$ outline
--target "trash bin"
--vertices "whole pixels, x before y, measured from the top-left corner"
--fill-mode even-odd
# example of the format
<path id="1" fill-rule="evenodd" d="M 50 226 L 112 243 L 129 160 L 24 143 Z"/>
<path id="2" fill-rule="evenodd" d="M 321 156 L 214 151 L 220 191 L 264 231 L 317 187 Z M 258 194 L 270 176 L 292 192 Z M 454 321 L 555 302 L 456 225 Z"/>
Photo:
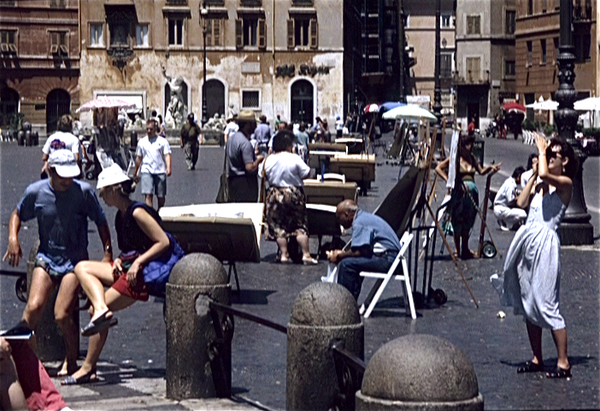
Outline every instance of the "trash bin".
<path id="1" fill-rule="evenodd" d="M 476 158 L 480 165 L 483 166 L 484 162 L 484 140 L 480 138 L 476 138 L 473 145 L 473 154 Z"/>

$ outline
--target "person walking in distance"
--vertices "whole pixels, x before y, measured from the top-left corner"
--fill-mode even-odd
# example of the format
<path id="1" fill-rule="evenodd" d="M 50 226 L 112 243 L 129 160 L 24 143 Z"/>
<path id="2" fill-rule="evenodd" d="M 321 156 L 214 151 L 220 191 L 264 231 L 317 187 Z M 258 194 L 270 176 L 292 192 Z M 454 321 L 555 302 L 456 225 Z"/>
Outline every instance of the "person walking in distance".
<path id="1" fill-rule="evenodd" d="M 248 109 L 240 113 L 237 118 L 239 129 L 232 137 L 228 139 L 226 147 L 227 165 L 229 168 L 229 185 L 232 202 L 256 202 L 258 198 L 258 181 L 257 177 L 258 167 L 264 158 L 261 154 L 257 156 L 249 140 L 256 128 L 256 119 L 254 113 Z"/>
<path id="2" fill-rule="evenodd" d="M 153 207 L 153 195 L 156 194 L 157 198 L 157 211 L 164 205 L 167 191 L 167 177 L 171 175 L 171 150 L 168 141 L 163 137 L 157 135 L 158 129 L 158 125 L 156 119 L 149 119 L 146 124 L 147 136 L 141 139 L 138 143 L 136 151 L 136 157 L 134 175 L 135 181 L 141 180 L 141 191 L 145 198 L 145 202 L 148 206 Z M 138 172 L 141 168 L 141 176 L 138 178 Z"/>
<path id="3" fill-rule="evenodd" d="M 87 247 L 88 243 L 88 218 L 95 222 L 104 250 L 103 261 L 112 261 L 111 237 L 106 218 L 93 189 L 88 183 L 73 179 L 81 173 L 73 154 L 70 150 L 63 149 L 51 153 L 48 160 L 48 178 L 30 184 L 10 217 L 8 247 L 3 259 L 13 267 L 18 266 L 22 253 L 18 235 L 22 223 L 37 218 L 40 245 L 34 263 L 27 304 L 23 313 L 20 326 L 35 330 L 41 317 L 46 304 L 54 287 L 59 287 L 53 314 L 65 338 L 66 359 L 58 375 L 65 376 L 76 371 L 78 351 L 77 340 L 77 328 L 72 319 L 71 314 L 75 308 L 79 283 L 74 273 L 75 267 L 79 261 L 88 259 Z"/>
<path id="4" fill-rule="evenodd" d="M 197 162 L 201 135 L 201 128 L 194 122 L 195 118 L 193 113 L 190 113 L 187 118 L 188 122 L 181 128 L 181 148 L 183 148 L 188 170 L 194 170 Z"/>

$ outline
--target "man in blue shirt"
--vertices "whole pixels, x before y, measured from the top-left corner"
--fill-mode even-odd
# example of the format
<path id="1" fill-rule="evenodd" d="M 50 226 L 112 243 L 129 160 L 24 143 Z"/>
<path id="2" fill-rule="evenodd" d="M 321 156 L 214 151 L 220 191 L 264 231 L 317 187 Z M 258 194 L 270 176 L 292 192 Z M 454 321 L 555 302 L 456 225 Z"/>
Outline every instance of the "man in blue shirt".
<path id="1" fill-rule="evenodd" d="M 268 153 L 269 147 L 269 142 L 271 139 L 271 129 L 268 123 L 265 115 L 260 115 L 260 124 L 258 124 L 254 132 L 253 137 L 256 141 L 258 149 L 258 153 L 265 157 Z"/>
<path id="2" fill-rule="evenodd" d="M 76 360 L 78 355 L 77 336 L 78 331 L 70 315 L 75 306 L 79 284 L 73 271 L 79 261 L 88 259 L 87 248 L 88 243 L 87 232 L 89 218 L 96 223 L 105 253 L 103 261 L 112 261 L 112 254 L 110 233 L 106 218 L 93 189 L 89 184 L 72 179 L 81 173 L 72 151 L 62 149 L 49 154 L 48 167 L 49 178 L 31 184 L 27 188 L 17 207 L 13 212 L 9 224 L 8 249 L 2 261 L 8 260 L 10 266 L 17 266 L 22 255 L 18 234 L 22 222 L 37 218 L 40 243 L 32 276 L 27 305 L 24 311 L 20 325 L 35 330 L 54 286 L 60 285 L 54 309 L 55 317 L 64 335 L 66 352 L 66 358 L 59 375 L 67 375 L 77 370 Z"/>
<path id="3" fill-rule="evenodd" d="M 336 215 L 338 222 L 346 229 L 352 228 L 351 248 L 347 251 L 341 250 L 332 250 L 328 257 L 331 262 L 338 263 L 338 283 L 348 289 L 357 301 L 361 290 L 363 279 L 359 274 L 364 271 L 377 272 L 387 272 L 390 268 L 401 247 L 399 239 L 394 231 L 385 220 L 378 216 L 360 210 L 353 200 L 344 200 L 337 206 Z"/>

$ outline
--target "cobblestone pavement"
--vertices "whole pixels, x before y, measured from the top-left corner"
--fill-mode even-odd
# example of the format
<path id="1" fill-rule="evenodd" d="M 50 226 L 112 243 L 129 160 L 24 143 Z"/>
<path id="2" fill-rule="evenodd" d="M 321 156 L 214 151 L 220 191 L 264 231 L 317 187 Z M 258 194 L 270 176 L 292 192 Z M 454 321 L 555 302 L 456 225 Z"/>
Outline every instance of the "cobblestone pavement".
<path id="1" fill-rule="evenodd" d="M 475 305 L 446 251 L 440 254 L 440 242 L 438 238 L 432 285 L 445 291 L 449 299 L 442 307 L 431 302 L 418 311 L 418 319 L 414 321 L 406 316 L 399 287 L 391 283 L 371 317 L 365 320 L 365 361 L 369 360 L 377 349 L 392 339 L 411 333 L 427 333 L 445 338 L 465 352 L 474 365 L 487 410 L 526 409 L 530 410 L 599 409 L 598 389 L 600 385 L 599 354 L 598 270 L 600 251 L 597 245 L 588 247 L 563 247 L 561 253 L 563 264 L 561 291 L 561 310 L 566 321 L 569 335 L 569 355 L 575 376 L 569 381 L 546 380 L 539 375 L 516 375 L 516 367 L 531 357 L 524 322 L 506 309 L 506 319 L 500 320 L 496 315 L 502 308 L 489 282 L 489 275 L 502 269 L 503 257 L 459 262 L 480 308 Z M 73 409 L 240 409 L 256 406 L 272 409 L 285 409 L 286 335 L 244 320 L 237 320 L 233 344 L 232 372 L 234 400 L 188 401 L 176 402 L 165 399 L 165 327 L 162 315 L 162 301 L 149 301 L 118 313 L 119 325 L 112 330 L 98 367 L 102 382 L 78 387 L 60 387 L 64 397 Z M 276 244 L 262 241 L 260 264 L 238 264 L 242 293 L 232 301 L 234 306 L 287 325 L 295 297 L 305 287 L 318 280 L 326 270 L 325 262 L 313 267 L 274 264 Z M 186 171 L 181 149 L 173 148 L 174 172 L 168 183 L 167 205 L 214 202 L 224 151 L 215 147 L 202 147 L 197 171 Z M 26 185 L 35 179 L 41 166 L 39 148 L 20 147 L 3 142 L 0 146 L 0 195 L 1 215 L 0 248 L 3 253 L 6 247 L 8 218 Z M 372 212 L 396 181 L 400 168 L 378 159 L 377 179 L 368 194 L 359 198 L 359 206 Z M 1 277 L 0 282 L 0 325 L 4 328 L 18 320 L 25 305 L 15 298 L 13 278 Z M 511 162 L 525 162 L 528 154 L 526 147 L 519 145 L 519 159 L 515 159 L 514 142 L 494 141 L 487 142 L 486 159 L 505 161 L 507 174 L 513 171 Z M 487 216 L 500 253 L 504 257 L 514 233 L 499 231 L 493 216 Z M 22 227 L 20 238 L 26 257 L 36 235 L 37 225 L 30 221 Z M 544 332 L 543 344 L 548 367 L 555 364 L 556 354 L 550 333 Z M 90 255 L 96 259 L 102 254 L 95 227 L 90 226 Z M 478 237 L 478 221 L 470 243 L 473 248 Z M 423 276 L 419 271 L 415 287 L 421 290 Z M 588 167 L 597 167 L 598 157 L 588 160 Z M 114 220 L 114 210 L 106 209 L 110 222 Z M 484 179 L 477 179 L 478 187 L 483 191 Z M 81 352 L 86 353 L 86 341 L 82 339 Z M 50 371 L 55 371 L 58 364 L 47 364 Z M 316 253 L 316 241 L 311 241 L 311 250 Z M 364 290 L 371 285 L 370 280 L 365 280 Z M 597 221 L 597 214 L 592 214 L 592 222 Z M 493 183 L 500 186 L 502 177 Z M 595 223 L 596 239 L 599 226 Z M 82 322 L 88 318 L 84 312 Z"/>

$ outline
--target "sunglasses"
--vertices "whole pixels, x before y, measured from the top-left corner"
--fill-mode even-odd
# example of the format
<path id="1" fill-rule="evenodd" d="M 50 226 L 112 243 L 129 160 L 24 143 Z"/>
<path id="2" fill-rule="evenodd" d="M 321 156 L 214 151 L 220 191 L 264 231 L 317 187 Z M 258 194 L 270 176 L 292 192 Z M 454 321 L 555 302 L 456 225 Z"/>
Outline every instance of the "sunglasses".
<path id="1" fill-rule="evenodd" d="M 547 158 L 550 159 L 562 159 L 562 156 L 560 152 L 553 151 L 551 150 L 547 150 L 546 155 Z"/>

